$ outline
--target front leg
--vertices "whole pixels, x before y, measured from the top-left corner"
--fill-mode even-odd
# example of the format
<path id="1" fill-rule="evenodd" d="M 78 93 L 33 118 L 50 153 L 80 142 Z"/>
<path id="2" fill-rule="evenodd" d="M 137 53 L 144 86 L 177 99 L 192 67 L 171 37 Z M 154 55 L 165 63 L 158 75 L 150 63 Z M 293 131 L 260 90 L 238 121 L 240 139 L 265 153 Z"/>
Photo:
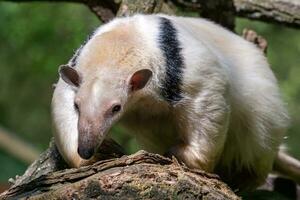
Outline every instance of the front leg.
<path id="1" fill-rule="evenodd" d="M 200 94 L 189 104 L 184 104 L 189 106 L 188 110 L 184 105 L 175 112 L 181 113 L 178 119 L 180 123 L 181 138 L 182 142 L 175 147 L 171 148 L 170 153 L 174 155 L 188 166 L 192 168 L 196 168 L 204 170 L 208 172 L 213 172 L 221 154 L 225 143 L 227 130 L 229 119 L 230 107 L 225 97 L 218 91 L 208 91 Z"/>

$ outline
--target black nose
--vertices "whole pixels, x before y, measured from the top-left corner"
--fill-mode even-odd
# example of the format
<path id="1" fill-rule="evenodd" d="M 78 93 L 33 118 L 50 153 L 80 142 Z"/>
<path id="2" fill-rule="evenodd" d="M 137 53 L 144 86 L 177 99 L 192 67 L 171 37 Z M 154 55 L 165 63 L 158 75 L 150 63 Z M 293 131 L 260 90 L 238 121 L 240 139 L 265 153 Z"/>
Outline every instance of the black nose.
<path id="1" fill-rule="evenodd" d="M 93 156 L 94 152 L 94 149 L 92 148 L 84 148 L 78 147 L 78 151 L 77 149 L 79 155 L 80 155 L 81 158 L 85 159 L 89 159 Z"/>

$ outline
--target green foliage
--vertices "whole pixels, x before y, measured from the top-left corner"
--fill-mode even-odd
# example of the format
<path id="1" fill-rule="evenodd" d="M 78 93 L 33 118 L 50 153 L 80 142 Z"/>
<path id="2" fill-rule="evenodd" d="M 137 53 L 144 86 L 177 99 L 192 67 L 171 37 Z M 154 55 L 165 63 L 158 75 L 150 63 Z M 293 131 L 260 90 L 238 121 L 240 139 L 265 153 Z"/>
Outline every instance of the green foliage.
<path id="1" fill-rule="evenodd" d="M 0 7 L 0 92 L 0 124 L 14 132 L 20 137 L 33 144 L 42 151 L 46 148 L 52 133 L 50 111 L 50 105 L 52 93 L 52 84 L 56 82 L 58 76 L 57 71 L 58 66 L 67 62 L 75 50 L 100 23 L 98 19 L 84 5 L 70 4 L 31 3 L 23 4 L 7 3 L 1 2 Z M 269 44 L 268 57 L 279 81 L 285 98 L 289 105 L 292 117 L 292 124 L 287 141 L 293 153 L 300 158 L 300 153 L 297 147 L 300 138 L 296 136 L 300 129 L 300 118 L 297 114 L 300 110 L 299 100 L 300 96 L 300 70 L 299 66 L 300 60 L 300 45 L 299 30 L 294 30 L 278 26 L 238 19 L 237 26 L 238 33 L 245 27 L 251 27 L 268 40 Z M 22 173 L 26 166 L 0 150 L 0 181 L 5 181 L 10 177 Z M 135 152 L 138 148 L 135 140 L 127 136 L 120 127 L 114 127 L 112 132 L 114 138 L 130 152 Z"/>
<path id="2" fill-rule="evenodd" d="M 2 3 L 0 9 L 1 16 L 0 21 L 1 30 L 0 35 L 1 40 L 0 53 L 1 66 L 0 69 L 0 110 L 1 114 L 0 119 L 1 124 L 20 134 L 24 138 L 34 143 L 41 149 L 45 149 L 51 134 L 50 105 L 52 93 L 52 84 L 57 80 L 57 67 L 61 64 L 66 63 L 76 48 L 84 41 L 87 36 L 99 23 L 98 19 L 85 8 L 79 5 L 43 4 L 22 4 Z"/>
<path id="3" fill-rule="evenodd" d="M 20 161 L 14 158 L 10 155 L 3 152 L 1 152 L 0 155 L 0 161 L 1 165 L 0 170 L 1 170 L 0 177 L 0 181 L 1 183 L 5 183 L 8 179 L 9 178 L 15 178 L 16 175 L 20 175 L 23 174 L 24 170 L 26 169 L 26 165 Z"/>
<path id="4" fill-rule="evenodd" d="M 50 113 L 50 105 L 52 93 L 52 84 L 56 82 L 57 78 L 57 69 L 60 64 L 66 63 L 73 53 L 73 52 L 86 38 L 89 33 L 100 24 L 99 20 L 84 6 L 75 4 L 68 4 L 30 3 L 26 4 L 4 3 L 0 3 L 0 37 L 1 41 L 0 50 L 0 124 L 5 127 L 19 134 L 21 138 L 32 143 L 42 151 L 47 147 L 52 131 Z M 16 173 L 4 173 L 9 168 L 11 172 L 25 166 L 15 164 L 14 167 L 7 165 L 1 164 L 0 169 L 2 176 L 0 177 L 3 181 Z M 9 157 L 0 151 L 0 158 L 1 163 L 13 163 Z"/>

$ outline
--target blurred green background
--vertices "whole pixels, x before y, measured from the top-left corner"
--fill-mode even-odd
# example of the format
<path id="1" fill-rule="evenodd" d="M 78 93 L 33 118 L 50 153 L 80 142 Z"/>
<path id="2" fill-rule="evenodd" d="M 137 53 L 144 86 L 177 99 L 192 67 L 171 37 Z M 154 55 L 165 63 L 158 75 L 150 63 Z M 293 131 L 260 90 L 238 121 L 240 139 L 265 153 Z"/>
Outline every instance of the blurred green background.
<path id="1" fill-rule="evenodd" d="M 58 66 L 67 62 L 75 50 L 86 38 L 88 34 L 101 24 L 94 14 L 83 5 L 71 4 L 31 3 L 21 4 L 0 2 L 0 9 L 0 126 L 4 127 L 15 134 L 20 138 L 41 151 L 47 148 L 52 133 L 50 113 L 50 105 L 52 93 L 52 84 L 56 82 Z M 278 25 L 274 25 L 242 19 L 237 19 L 236 31 L 240 34 L 243 28 L 252 28 L 268 40 L 268 59 L 280 83 L 283 95 L 288 105 L 292 120 L 287 139 L 285 141 L 291 153 L 300 159 L 300 114 L 300 62 L 300 31 Z M 27 165 L 5 151 L 0 147 L 0 182 L 5 183 L 7 179 L 23 173 Z M 134 139 L 127 137 L 120 128 L 114 127 L 114 136 L 130 153 L 137 149 Z"/>

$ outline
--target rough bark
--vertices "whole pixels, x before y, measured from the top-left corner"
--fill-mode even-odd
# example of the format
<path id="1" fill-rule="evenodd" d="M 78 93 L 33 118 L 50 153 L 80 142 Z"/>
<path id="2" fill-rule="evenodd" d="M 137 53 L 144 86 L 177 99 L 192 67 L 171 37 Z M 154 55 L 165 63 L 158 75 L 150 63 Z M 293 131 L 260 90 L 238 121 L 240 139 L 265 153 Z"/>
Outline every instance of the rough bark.
<path id="1" fill-rule="evenodd" d="M 112 19 L 116 16 L 129 16 L 135 13 L 143 13 L 148 14 L 161 12 L 171 14 L 173 14 L 173 12 L 163 0 L 147 0 L 143 1 L 137 0 L 112 0 L 114 1 L 106 0 L 99 1 L 93 0 L 82 0 L 82 3 L 86 4 L 91 10 L 93 12 L 98 16 L 98 18 L 104 22 L 107 22 Z"/>
<path id="2" fill-rule="evenodd" d="M 133 155 L 121 157 L 123 152 L 119 145 L 112 140 L 108 139 L 103 144 L 98 152 L 102 159 L 106 159 L 92 165 L 76 169 L 68 169 L 66 164 L 61 157 L 52 141 L 49 148 L 30 166 L 23 176 L 18 177 L 13 182 L 11 179 L 12 186 L 5 192 L 0 195 L 0 199 L 88 199 L 92 198 L 103 199 L 240 199 L 225 184 L 220 181 L 216 175 L 206 173 L 202 171 L 189 169 L 184 166 L 179 164 L 176 159 L 171 160 L 162 156 L 141 151 Z M 289 199 L 300 199 L 300 188 L 293 181 L 272 175 L 268 179 L 264 185 L 254 192 L 242 194 L 247 199 L 272 199 L 276 198 Z"/>
<path id="3" fill-rule="evenodd" d="M 215 1 L 197 0 L 192 1 L 188 0 L 170 0 L 178 6 L 190 11 L 195 11 L 204 10 L 210 7 L 219 10 L 220 4 L 224 13 L 231 11 L 227 9 L 232 9 L 235 15 L 239 16 L 263 21 L 272 22 L 278 23 L 298 28 L 300 27 L 300 1 L 296 0 L 219 0 Z M 219 14 L 213 13 L 217 17 Z M 231 8 L 230 4 L 234 4 Z"/>
<path id="4" fill-rule="evenodd" d="M 23 175 L 28 178 L 20 179 L 8 190 L 0 195 L 1 199 L 86 199 L 92 198 L 103 199 L 203 199 L 239 199 L 225 184 L 220 181 L 216 175 L 206 173 L 202 171 L 193 170 L 179 164 L 175 159 L 171 160 L 156 154 L 152 154 L 142 151 L 132 155 L 119 158 L 104 160 L 89 166 L 82 167 L 78 169 L 57 170 L 64 168 L 64 163 L 53 144 L 41 157 L 35 164 L 34 171 L 41 165 L 40 173 L 30 173 Z M 45 159 L 47 163 L 45 166 Z"/>
<path id="5" fill-rule="evenodd" d="M 147 14 L 152 13 L 156 13 L 160 11 L 162 6 L 163 2 L 162 0 L 147 0 L 143 1 L 135 0 L 123 0 L 117 14 L 119 16 L 129 16 L 135 13 L 145 13 Z"/>
<path id="6" fill-rule="evenodd" d="M 203 1 L 202 6 L 202 8 L 200 10 L 200 15 L 205 18 L 211 19 L 213 21 L 223 25 L 231 30 L 235 29 L 234 28 L 234 24 L 235 20 L 233 3 L 232 1 L 224 0 L 216 0 L 212 1 Z"/>
<path id="7" fill-rule="evenodd" d="M 120 0 L 82 0 L 81 3 L 82 3 L 86 4 L 95 15 L 103 22 L 107 22 L 115 17 L 115 14 L 118 10 L 120 5 Z M 80 0 L 78 1 L 80 2 Z"/>
<path id="8" fill-rule="evenodd" d="M 300 26 L 300 0 L 234 0 L 234 3 L 236 14 L 243 17 L 265 21 L 275 22 L 299 28 Z"/>
<path id="9" fill-rule="evenodd" d="M 25 173 L 21 176 L 16 176 L 15 179 L 12 178 L 8 181 L 15 186 L 14 187 L 24 184 L 26 184 L 32 180 L 40 176 L 45 175 L 49 173 L 61 170 L 68 168 L 68 166 L 63 159 L 60 154 L 52 138 L 48 149 L 40 155 L 38 159 L 33 162 L 27 169 Z M 96 155 L 96 160 L 102 160 L 114 158 L 119 158 L 125 154 L 123 148 L 113 140 L 108 138 L 103 141 Z"/>

